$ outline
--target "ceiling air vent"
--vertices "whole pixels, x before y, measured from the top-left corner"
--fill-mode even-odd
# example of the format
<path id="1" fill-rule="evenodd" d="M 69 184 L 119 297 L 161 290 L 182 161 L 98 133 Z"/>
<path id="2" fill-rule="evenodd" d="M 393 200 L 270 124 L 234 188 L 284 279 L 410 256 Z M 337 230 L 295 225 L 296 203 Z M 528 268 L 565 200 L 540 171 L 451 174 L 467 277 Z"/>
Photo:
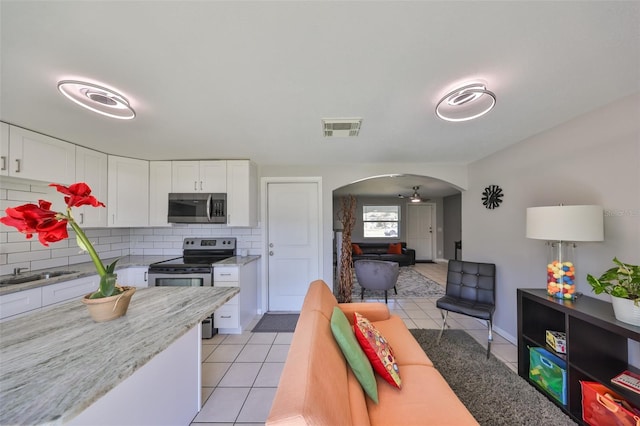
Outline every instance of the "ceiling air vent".
<path id="1" fill-rule="evenodd" d="M 326 118 L 322 119 L 324 136 L 327 137 L 351 137 L 358 136 L 362 122 L 362 118 L 350 118 L 332 119 Z"/>

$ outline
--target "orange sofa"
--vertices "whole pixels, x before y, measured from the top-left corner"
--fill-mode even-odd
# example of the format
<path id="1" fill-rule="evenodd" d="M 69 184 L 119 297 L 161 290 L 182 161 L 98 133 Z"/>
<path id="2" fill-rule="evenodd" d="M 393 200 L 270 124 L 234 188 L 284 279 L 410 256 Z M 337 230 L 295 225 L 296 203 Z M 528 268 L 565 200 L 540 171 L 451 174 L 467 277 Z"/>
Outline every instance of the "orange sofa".
<path id="1" fill-rule="evenodd" d="M 359 303 L 339 304 L 329 288 L 323 280 L 312 282 L 305 298 L 276 394 L 266 425 L 435 425 L 444 426 L 479 425 L 454 393 L 408 330 L 401 318 L 390 313 L 386 305 L 381 303 Z M 402 389 L 396 389 L 376 374 L 379 403 L 375 404 L 364 392 L 344 357 L 332 334 L 330 322 L 334 306 L 339 306 L 352 323 L 354 311 L 362 314 L 381 332 L 393 349 L 402 381 Z"/>

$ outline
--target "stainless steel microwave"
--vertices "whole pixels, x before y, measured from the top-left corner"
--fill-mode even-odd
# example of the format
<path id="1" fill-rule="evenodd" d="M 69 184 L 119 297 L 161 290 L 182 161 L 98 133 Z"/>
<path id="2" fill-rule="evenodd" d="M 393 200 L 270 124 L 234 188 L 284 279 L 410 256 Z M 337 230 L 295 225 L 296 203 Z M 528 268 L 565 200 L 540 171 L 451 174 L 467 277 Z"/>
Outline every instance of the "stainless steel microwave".
<path id="1" fill-rule="evenodd" d="M 168 222 L 173 223 L 213 223 L 222 224 L 226 223 L 226 193 L 170 193 L 168 199 Z"/>

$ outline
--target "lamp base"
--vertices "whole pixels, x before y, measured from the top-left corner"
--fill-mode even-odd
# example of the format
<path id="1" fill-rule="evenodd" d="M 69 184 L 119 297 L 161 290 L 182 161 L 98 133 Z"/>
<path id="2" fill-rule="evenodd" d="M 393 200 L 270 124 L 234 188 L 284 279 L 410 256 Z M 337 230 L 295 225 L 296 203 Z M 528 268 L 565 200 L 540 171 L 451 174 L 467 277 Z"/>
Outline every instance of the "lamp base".
<path id="1" fill-rule="evenodd" d="M 550 251 L 551 259 L 547 265 L 547 294 L 559 299 L 572 300 L 576 299 L 575 270 L 574 263 L 568 259 L 573 259 L 574 249 L 575 245 L 560 242 L 550 244 Z"/>

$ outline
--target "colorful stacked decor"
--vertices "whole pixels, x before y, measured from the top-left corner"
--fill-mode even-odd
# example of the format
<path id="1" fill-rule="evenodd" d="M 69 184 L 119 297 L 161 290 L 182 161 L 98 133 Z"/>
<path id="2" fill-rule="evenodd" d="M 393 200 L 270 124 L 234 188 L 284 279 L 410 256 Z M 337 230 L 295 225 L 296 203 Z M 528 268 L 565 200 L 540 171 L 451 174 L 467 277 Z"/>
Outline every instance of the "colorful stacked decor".
<path id="1" fill-rule="evenodd" d="M 562 299 L 575 299 L 575 268 L 572 262 L 562 262 L 555 260 L 547 265 L 547 294 Z"/>

